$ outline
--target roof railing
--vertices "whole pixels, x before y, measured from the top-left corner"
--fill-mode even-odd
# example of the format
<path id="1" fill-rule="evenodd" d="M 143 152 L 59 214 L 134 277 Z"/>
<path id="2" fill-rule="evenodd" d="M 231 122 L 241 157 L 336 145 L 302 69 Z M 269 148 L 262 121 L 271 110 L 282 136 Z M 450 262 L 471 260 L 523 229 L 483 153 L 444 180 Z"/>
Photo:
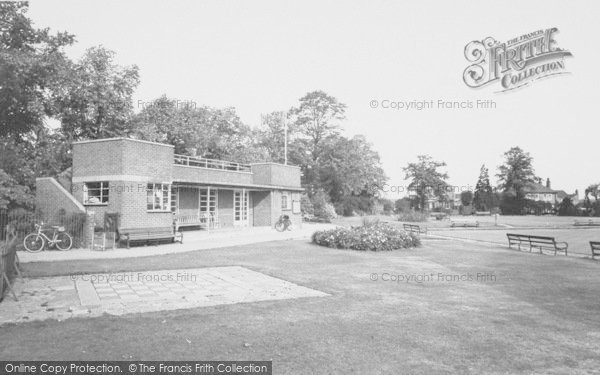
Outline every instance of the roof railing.
<path id="1" fill-rule="evenodd" d="M 251 168 L 250 165 L 246 164 L 214 159 L 209 159 L 195 156 L 191 156 L 175 154 L 174 157 L 174 164 L 178 165 L 182 165 L 192 167 L 226 170 L 230 171 L 247 172 L 251 172 Z"/>

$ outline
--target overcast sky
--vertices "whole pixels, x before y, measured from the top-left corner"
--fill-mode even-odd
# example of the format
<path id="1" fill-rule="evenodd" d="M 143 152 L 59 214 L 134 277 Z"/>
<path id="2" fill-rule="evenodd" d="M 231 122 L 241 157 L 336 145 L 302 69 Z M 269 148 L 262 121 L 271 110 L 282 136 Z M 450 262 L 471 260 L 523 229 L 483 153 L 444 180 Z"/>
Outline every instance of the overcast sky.
<path id="1" fill-rule="evenodd" d="M 459 186 L 475 186 L 481 164 L 486 164 L 494 176 L 506 150 L 518 145 L 533 155 L 536 174 L 551 179 L 553 188 L 572 192 L 600 180 L 600 132 L 598 128 L 598 90 L 600 86 L 598 37 L 599 1 L 528 1 L 511 4 L 495 1 L 296 1 L 57 1 L 30 1 L 30 16 L 38 26 L 76 34 L 77 44 L 67 50 L 71 58 L 79 58 L 87 48 L 101 44 L 117 53 L 117 63 L 124 65 L 138 64 L 142 81 L 134 96 L 134 106 L 165 94 L 173 99 L 217 107 L 235 106 L 242 120 L 249 125 L 258 125 L 261 113 L 291 108 L 307 92 L 320 88 L 349 106 L 344 128 L 347 135 L 365 134 L 380 155 L 391 185 L 405 185 L 403 167 L 422 153 L 446 162 L 451 184 Z M 538 29 L 559 28 L 556 38 L 559 47 L 571 51 L 574 57 L 564 60 L 569 74 L 541 80 L 522 89 L 498 94 L 499 85 L 472 90 L 463 83 L 462 74 L 468 63 L 464 56 L 465 44 L 491 36 L 503 42 Z M 383 101 L 442 100 L 449 101 L 494 100 L 496 109 L 433 109 L 417 111 L 371 108 L 371 100 Z"/>

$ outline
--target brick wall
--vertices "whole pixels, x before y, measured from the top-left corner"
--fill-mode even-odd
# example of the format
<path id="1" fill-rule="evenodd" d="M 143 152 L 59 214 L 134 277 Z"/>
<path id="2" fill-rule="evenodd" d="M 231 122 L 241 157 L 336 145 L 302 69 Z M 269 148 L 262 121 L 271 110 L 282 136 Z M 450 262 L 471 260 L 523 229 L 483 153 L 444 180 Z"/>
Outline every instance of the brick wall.
<path id="1" fill-rule="evenodd" d="M 254 226 L 270 226 L 275 224 L 271 222 L 271 196 L 269 191 L 257 191 L 251 193 L 253 200 L 253 214 L 254 220 L 253 222 Z"/>
<path id="2" fill-rule="evenodd" d="M 251 169 L 254 175 L 253 182 L 259 185 L 268 185 L 288 187 L 301 187 L 300 178 L 301 172 L 299 167 L 272 163 L 259 163 L 251 165 Z"/>
<path id="3" fill-rule="evenodd" d="M 84 207 L 65 189 L 57 181 L 52 178 L 36 178 L 36 207 L 43 215 L 44 219 L 48 222 L 58 222 L 59 213 L 62 208 L 67 214 L 78 213 L 85 213 Z"/>
<path id="4" fill-rule="evenodd" d="M 201 168 L 178 165 L 172 165 L 172 175 L 174 180 L 179 181 L 183 181 L 197 183 L 205 183 L 209 182 L 227 184 L 236 184 L 240 185 L 245 184 L 252 184 L 253 180 L 253 175 L 248 172 L 243 172 Z"/>
<path id="5" fill-rule="evenodd" d="M 272 194 L 272 199 L 271 220 L 275 223 L 283 213 L 289 216 L 294 226 L 301 227 L 302 222 L 302 218 L 301 213 L 294 214 L 291 208 L 289 209 L 282 209 L 282 191 L 278 190 L 274 190 L 271 194 Z M 300 201 L 300 195 L 298 192 L 294 192 L 288 191 L 289 197 L 292 201 L 296 200 Z M 292 205 L 289 206 L 292 207 Z"/>

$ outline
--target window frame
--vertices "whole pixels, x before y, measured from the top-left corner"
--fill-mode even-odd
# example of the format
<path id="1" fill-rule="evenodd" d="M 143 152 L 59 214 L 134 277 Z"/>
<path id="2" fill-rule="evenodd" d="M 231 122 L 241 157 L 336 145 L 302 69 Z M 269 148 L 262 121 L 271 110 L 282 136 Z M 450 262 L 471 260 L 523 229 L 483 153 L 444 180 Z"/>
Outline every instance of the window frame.
<path id="1" fill-rule="evenodd" d="M 284 210 L 292 210 L 292 206 L 291 202 L 292 198 L 290 192 L 282 192 L 281 195 L 281 209 Z M 285 201 L 285 205 L 284 206 L 284 201 Z"/>
<path id="2" fill-rule="evenodd" d="M 107 206 L 110 201 L 110 185 L 109 181 L 89 181 L 83 183 L 83 205 L 90 206 Z M 95 191 L 99 191 L 99 196 L 92 196 L 98 198 L 99 198 L 99 202 L 89 202 L 90 197 L 89 192 L 90 190 Z M 100 184 L 100 188 L 90 188 L 87 184 Z"/>
<path id="3" fill-rule="evenodd" d="M 164 213 L 166 212 L 171 213 L 171 184 L 165 183 L 152 183 L 147 183 L 146 200 L 146 208 L 147 212 L 159 212 Z M 157 209 L 157 207 L 155 192 L 160 191 L 160 202 Z M 156 189 L 159 185 L 160 189 Z M 152 204 L 152 208 L 148 207 Z"/>

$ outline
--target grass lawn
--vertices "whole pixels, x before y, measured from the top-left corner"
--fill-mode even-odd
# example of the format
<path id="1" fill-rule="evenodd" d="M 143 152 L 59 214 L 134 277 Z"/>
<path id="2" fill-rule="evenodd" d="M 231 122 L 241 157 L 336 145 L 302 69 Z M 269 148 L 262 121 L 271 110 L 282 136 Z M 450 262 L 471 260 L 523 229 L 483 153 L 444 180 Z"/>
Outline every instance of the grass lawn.
<path id="1" fill-rule="evenodd" d="M 525 228 L 574 228 L 574 222 L 576 219 L 583 220 L 591 219 L 595 221 L 600 221 L 600 218 L 574 217 L 566 217 L 547 215 L 542 216 L 528 215 L 521 216 L 499 215 L 497 221 L 498 226 L 502 227 Z M 496 224 L 494 216 L 450 216 L 450 219 L 479 221 L 481 228 L 494 228 Z M 334 224 L 345 226 L 357 226 L 362 225 L 363 217 L 357 216 L 351 217 L 341 217 L 333 220 Z M 438 228 L 450 228 L 451 220 L 437 220 L 430 218 L 427 222 L 415 224 L 421 224 L 433 229 Z M 373 216 L 375 215 L 366 217 L 370 219 L 378 219 L 384 221 L 395 221 L 395 216 Z"/>
<path id="2" fill-rule="evenodd" d="M 590 241 L 600 241 L 600 228 L 595 228 L 567 229 L 528 229 L 518 228 L 493 230 L 479 229 L 465 229 L 459 228 L 441 231 L 430 231 L 432 234 L 455 238 L 492 242 L 508 246 L 508 241 L 505 233 L 527 234 L 541 236 L 555 237 L 556 241 L 566 242 L 569 244 L 568 253 L 581 254 L 591 256 Z"/>
<path id="3" fill-rule="evenodd" d="M 16 360 L 51 359 L 89 360 L 102 359 L 176 360 L 181 359 L 272 360 L 275 374 L 483 373 L 580 373 L 598 371 L 600 366 L 600 262 L 584 259 L 544 256 L 507 250 L 493 245 L 466 243 L 448 240 L 426 240 L 422 248 L 382 253 L 327 249 L 301 241 L 283 241 L 144 258 L 24 264 L 25 274 L 32 276 L 56 275 L 78 272 L 129 271 L 227 265 L 239 265 L 331 294 L 327 297 L 263 302 L 121 316 L 37 322 L 0 327 L 0 358 Z M 391 278 L 403 278 L 401 282 L 385 281 Z"/>

